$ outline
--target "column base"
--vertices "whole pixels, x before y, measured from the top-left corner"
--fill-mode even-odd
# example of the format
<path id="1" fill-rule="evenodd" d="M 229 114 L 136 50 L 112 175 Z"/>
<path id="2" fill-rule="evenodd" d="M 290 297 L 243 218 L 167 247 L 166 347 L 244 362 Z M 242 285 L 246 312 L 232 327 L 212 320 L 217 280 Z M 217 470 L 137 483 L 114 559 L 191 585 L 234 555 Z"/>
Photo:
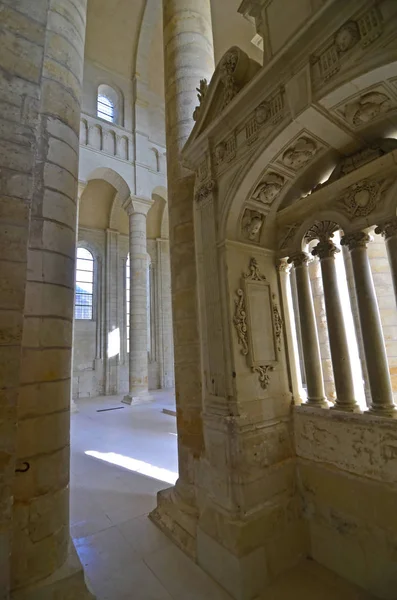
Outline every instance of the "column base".
<path id="1" fill-rule="evenodd" d="M 391 418 L 396 419 L 397 417 L 397 407 L 393 405 L 394 406 L 387 406 L 383 407 L 377 406 L 372 406 L 363 414 L 367 415 L 387 418 Z"/>
<path id="2" fill-rule="evenodd" d="M 306 405 L 311 407 L 312 408 L 321 408 L 321 409 L 325 408 L 329 408 L 329 405 L 326 399 L 327 398 L 308 398 L 306 404 L 305 402 Z"/>
<path id="3" fill-rule="evenodd" d="M 332 411 L 336 411 L 343 412 L 354 413 L 358 414 L 362 412 L 358 404 L 350 405 L 345 405 L 341 404 L 339 405 L 335 403 L 334 405 L 330 407 L 331 412 Z"/>
<path id="4" fill-rule="evenodd" d="M 29 586 L 16 590 L 11 593 L 11 600 L 95 600 L 94 596 L 89 589 L 89 584 L 85 579 L 84 572 L 78 556 L 73 544 L 71 542 L 68 557 L 64 565 L 47 578 Z"/>
<path id="5" fill-rule="evenodd" d="M 152 402 L 156 399 L 148 391 L 140 392 L 131 392 L 125 395 L 123 399 L 122 398 L 122 403 L 129 405 L 138 405 Z"/>
<path id="6" fill-rule="evenodd" d="M 150 513 L 149 518 L 153 522 L 184 552 L 195 561 L 197 552 L 196 547 L 198 514 L 196 510 L 182 501 L 176 492 L 175 486 L 158 492 L 157 497 L 157 507 Z"/>

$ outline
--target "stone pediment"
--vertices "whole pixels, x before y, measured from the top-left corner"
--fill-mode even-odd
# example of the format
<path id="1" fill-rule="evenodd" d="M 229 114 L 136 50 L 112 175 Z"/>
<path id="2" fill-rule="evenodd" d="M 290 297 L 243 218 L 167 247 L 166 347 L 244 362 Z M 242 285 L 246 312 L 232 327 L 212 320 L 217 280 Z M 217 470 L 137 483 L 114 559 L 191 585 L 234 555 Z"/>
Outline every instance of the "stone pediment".
<path id="1" fill-rule="evenodd" d="M 235 45 L 226 52 L 216 67 L 214 74 L 209 84 L 203 81 L 197 89 L 199 102 L 194 114 L 194 118 L 196 122 L 188 142 L 189 145 L 202 134 L 215 119 L 225 110 L 228 105 L 249 82 L 261 68 L 261 65 L 249 57 L 246 53 Z"/>

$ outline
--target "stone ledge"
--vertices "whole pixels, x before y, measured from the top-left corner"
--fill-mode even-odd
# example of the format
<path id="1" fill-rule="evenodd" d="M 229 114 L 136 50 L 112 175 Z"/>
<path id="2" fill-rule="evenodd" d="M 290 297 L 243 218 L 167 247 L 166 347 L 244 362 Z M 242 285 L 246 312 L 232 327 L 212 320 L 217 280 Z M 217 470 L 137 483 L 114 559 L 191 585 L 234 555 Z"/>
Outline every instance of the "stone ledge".
<path id="1" fill-rule="evenodd" d="M 78 556 L 73 544 L 71 543 L 67 560 L 64 565 L 49 577 L 34 584 L 14 591 L 11 595 L 11 600 L 95 600 L 94 596 L 89 589 L 89 584 L 85 581 L 84 572 Z"/>

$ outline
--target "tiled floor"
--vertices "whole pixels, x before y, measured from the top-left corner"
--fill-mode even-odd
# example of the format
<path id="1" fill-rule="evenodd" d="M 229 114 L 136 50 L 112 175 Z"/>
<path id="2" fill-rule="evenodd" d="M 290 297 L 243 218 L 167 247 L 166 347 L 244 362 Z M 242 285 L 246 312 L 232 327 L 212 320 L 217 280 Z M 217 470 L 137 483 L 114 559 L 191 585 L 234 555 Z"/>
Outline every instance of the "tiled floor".
<path id="1" fill-rule="evenodd" d="M 71 509 L 71 530 L 77 550 L 98 600 L 230 600 L 229 596 L 210 578 L 181 552 L 148 520 L 147 515 L 155 506 L 157 491 L 170 486 L 177 476 L 176 418 L 162 413 L 163 408 L 173 409 L 173 395 L 162 392 L 156 395 L 156 403 L 97 413 L 102 409 L 122 406 L 118 397 L 111 397 L 78 401 L 79 412 L 72 416 Z"/>
<path id="2" fill-rule="evenodd" d="M 103 409 L 122 406 L 118 397 L 112 397 L 79 401 L 79 412 L 72 416 L 71 511 L 71 529 L 77 550 L 98 600 L 231 600 L 230 596 L 179 550 L 148 520 L 147 515 L 155 506 L 157 491 L 170 486 L 177 477 L 177 446 L 175 417 L 162 413 L 163 408 L 173 409 L 173 395 L 163 392 L 156 395 L 156 402 L 141 406 L 127 407 L 112 411 L 96 412 Z M 283 576 L 266 591 L 266 600 L 368 600 L 370 597 L 313 562 L 306 562 Z"/>

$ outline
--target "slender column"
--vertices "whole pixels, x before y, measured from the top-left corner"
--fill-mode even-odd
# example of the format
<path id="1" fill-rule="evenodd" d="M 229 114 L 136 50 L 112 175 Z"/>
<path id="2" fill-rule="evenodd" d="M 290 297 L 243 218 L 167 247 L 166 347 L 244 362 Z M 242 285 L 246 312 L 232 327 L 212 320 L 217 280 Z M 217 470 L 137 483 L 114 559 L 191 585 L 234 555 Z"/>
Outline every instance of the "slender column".
<path id="1" fill-rule="evenodd" d="M 324 239 L 313 249 L 312 254 L 319 257 L 320 261 L 324 293 L 325 306 L 332 363 L 336 392 L 337 396 L 334 409 L 350 412 L 358 412 L 359 408 L 355 398 L 354 386 L 348 346 L 348 341 L 343 317 L 342 306 L 339 292 L 335 260 L 335 254 L 340 251 L 330 239 Z"/>
<path id="2" fill-rule="evenodd" d="M 364 350 L 372 399 L 372 406 L 368 412 L 381 416 L 395 416 L 397 412 L 394 405 L 386 352 L 378 306 L 366 248 L 371 236 L 363 232 L 356 232 L 345 235 L 340 242 L 349 248 L 351 256 L 353 272 Z"/>
<path id="3" fill-rule="evenodd" d="M 281 292 L 283 305 L 284 327 L 286 334 L 289 359 L 289 366 L 293 398 L 294 404 L 298 405 L 302 404 L 304 393 L 300 374 L 299 355 L 296 335 L 294 335 L 295 327 L 294 311 L 292 305 L 292 299 L 290 294 L 289 283 L 290 273 L 291 267 L 286 260 L 281 260 L 278 268 L 279 273 Z"/>
<path id="4" fill-rule="evenodd" d="M 129 379 L 129 393 L 122 399 L 125 404 L 134 404 L 152 400 L 148 392 L 148 314 L 147 307 L 148 273 L 146 218 L 153 201 L 148 199 L 130 198 L 124 206 L 129 216 L 130 277 L 130 316 Z"/>
<path id="5" fill-rule="evenodd" d="M 382 234 L 384 238 L 388 256 L 392 278 L 395 296 L 397 302 L 397 218 L 394 218 L 387 221 L 376 227 L 375 232 L 377 234 Z"/>
<path id="6" fill-rule="evenodd" d="M 305 366 L 307 389 L 307 404 L 316 407 L 327 407 L 324 386 L 320 350 L 316 325 L 315 316 L 308 269 L 308 263 L 310 258 L 308 254 L 301 252 L 289 257 L 288 262 L 293 264 L 295 269 L 302 340 L 304 362 Z"/>

